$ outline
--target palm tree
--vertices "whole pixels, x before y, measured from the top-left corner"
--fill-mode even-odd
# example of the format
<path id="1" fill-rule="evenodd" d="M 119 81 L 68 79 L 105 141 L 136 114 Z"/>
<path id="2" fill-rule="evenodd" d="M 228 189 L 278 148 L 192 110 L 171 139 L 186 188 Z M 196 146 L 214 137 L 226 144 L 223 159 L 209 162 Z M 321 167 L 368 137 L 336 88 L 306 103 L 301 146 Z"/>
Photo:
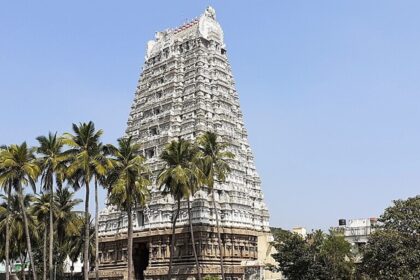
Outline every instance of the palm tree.
<path id="1" fill-rule="evenodd" d="M 49 196 L 50 200 L 49 204 L 53 207 L 54 192 L 54 176 L 57 182 L 57 185 L 61 185 L 64 175 L 65 165 L 67 158 L 63 152 L 63 148 L 64 144 L 62 138 L 57 137 L 57 133 L 53 134 L 51 132 L 46 136 L 41 136 L 37 137 L 39 144 L 37 151 L 40 157 L 38 158 L 42 171 L 41 180 L 44 190 L 49 191 L 51 195 Z M 51 206 L 49 213 L 49 254 L 49 279 L 54 279 L 53 254 L 54 225 L 53 212 L 53 208 Z"/>
<path id="2" fill-rule="evenodd" d="M 74 198 L 74 193 L 69 188 L 65 187 L 64 188 L 59 186 L 55 192 L 54 201 L 55 209 L 54 213 L 55 221 L 55 226 L 57 237 L 57 247 L 56 245 L 57 254 L 56 258 L 58 261 L 58 272 L 62 272 L 63 268 L 63 263 L 65 259 L 69 254 L 69 251 L 66 245 L 66 241 L 76 235 L 78 235 L 81 227 L 80 218 L 80 214 L 73 209 L 83 200 Z"/>
<path id="3" fill-rule="evenodd" d="M 95 157 L 92 162 L 93 166 L 93 171 L 95 190 L 95 276 L 96 280 L 99 280 L 99 241 L 98 237 L 99 225 L 99 214 L 98 191 L 98 183 L 105 187 L 106 182 L 107 172 L 111 169 L 113 165 L 113 161 L 108 157 L 109 152 L 108 150 L 108 146 L 103 146 L 100 142 L 95 153 Z"/>
<path id="4" fill-rule="evenodd" d="M 30 185 L 32 186 L 34 193 L 36 190 L 35 181 L 40 173 L 40 169 L 36 162 L 34 154 L 34 149 L 29 148 L 25 142 L 20 145 L 10 145 L 2 154 L 2 166 L 4 169 L 0 176 L 0 185 L 4 185 L 11 181 L 17 193 L 19 198 L 21 210 L 24 218 L 24 225 L 28 254 L 32 269 L 33 280 L 37 280 L 36 269 L 33 258 L 28 219 L 24 201 L 23 190 L 23 186 Z"/>
<path id="5" fill-rule="evenodd" d="M 43 280 L 47 280 L 47 250 L 48 230 L 48 226 L 47 228 L 48 222 L 49 214 L 53 212 L 52 199 L 50 198 L 51 194 L 49 193 L 42 193 L 35 197 L 32 205 L 31 210 L 33 214 L 37 218 L 40 223 L 40 226 L 43 231 Z M 49 235 L 53 235 L 53 231 L 50 231 Z M 50 272 L 52 270 L 50 267 Z M 54 278 L 49 278 L 52 279 Z"/>
<path id="6" fill-rule="evenodd" d="M 108 179 L 110 191 L 109 192 L 109 199 L 110 203 L 118 206 L 127 211 L 128 219 L 128 245 L 127 247 L 128 261 L 127 271 L 128 279 L 132 279 L 133 265 L 133 237 L 132 210 L 136 207 L 144 207 L 149 199 L 150 193 L 147 187 L 150 185 L 148 168 L 145 163 L 145 159 L 140 154 L 140 145 L 133 143 L 132 137 L 118 139 L 118 148 L 109 146 L 110 151 L 114 157 L 115 162 L 114 166 L 110 171 Z"/>
<path id="7" fill-rule="evenodd" d="M 157 179 L 157 183 L 162 189 L 164 194 L 170 194 L 177 202 L 177 207 L 172 219 L 172 234 L 170 252 L 170 259 L 168 273 L 168 279 L 172 279 L 172 265 L 174 253 L 175 237 L 175 232 L 176 222 L 178 218 L 182 199 L 187 198 L 192 194 L 193 186 L 199 180 L 198 178 L 197 169 L 194 164 L 194 159 L 196 155 L 196 151 L 194 147 L 190 142 L 180 138 L 178 141 L 173 141 L 168 144 L 159 157 L 166 163 L 166 167 L 160 172 Z M 201 279 L 201 275 L 194 241 L 193 242 L 193 251 L 195 256 L 197 269 L 199 278 Z M 193 237 L 192 227 L 191 225 L 190 229 Z"/>
<path id="8" fill-rule="evenodd" d="M 80 186 L 81 182 L 85 187 L 86 192 L 85 199 L 85 223 L 86 225 L 90 223 L 89 219 L 89 202 L 90 190 L 89 185 L 94 175 L 95 169 L 95 162 L 100 145 L 100 138 L 103 133 L 102 130 L 95 131 L 94 123 L 90 121 L 89 123 L 80 123 L 79 126 L 73 123 L 73 129 L 74 135 L 67 133 L 65 134 L 64 143 L 71 148 L 65 153 L 72 157 L 67 172 L 68 177 L 73 177 L 73 184 L 76 188 Z M 89 231 L 89 227 L 85 226 L 84 243 L 84 270 L 83 272 L 85 280 L 88 280 L 89 264 L 89 240 L 90 236 Z"/>
<path id="9" fill-rule="evenodd" d="M 216 217 L 216 221 L 218 240 L 218 244 L 220 256 L 220 263 L 222 280 L 225 280 L 223 258 L 224 252 L 222 252 L 220 228 L 218 211 L 216 205 L 214 183 L 216 179 L 219 182 L 225 182 L 227 175 L 230 171 L 230 168 L 227 159 L 233 158 L 234 156 L 231 152 L 225 151 L 229 144 L 217 141 L 218 135 L 212 132 L 206 132 L 197 138 L 197 143 L 199 147 L 201 155 L 200 156 L 200 166 L 202 171 L 205 176 L 205 182 L 212 194 L 213 208 Z"/>
<path id="10" fill-rule="evenodd" d="M 5 254 L 5 263 L 6 267 L 5 270 L 5 274 L 6 280 L 10 280 L 10 258 L 9 254 L 10 250 L 10 239 L 9 228 L 10 228 L 8 215 L 7 215 L 5 234 L 5 238 L 4 242 L 5 246 L 4 250 Z M 0 187 L 3 187 L 7 197 L 6 200 L 7 205 L 6 208 L 7 212 L 5 213 L 9 213 L 9 206 L 12 188 L 12 181 L 10 180 L 8 181 L 4 181 L 4 183 L 0 185 Z M 6 171 L 6 170 L 3 166 L 3 154 L 7 147 L 3 146 L 1 147 L 0 148 L 0 177 L 2 177 L 2 173 Z"/>
<path id="11" fill-rule="evenodd" d="M 55 217 L 56 231 L 58 236 L 57 240 L 60 247 L 65 242 L 66 236 L 71 236 L 75 234 L 79 231 L 80 223 L 78 220 L 80 216 L 78 212 L 73 209 L 84 200 L 74 198 L 75 193 L 71 191 L 66 187 L 58 187 L 54 197 L 55 211 Z"/>
<path id="12" fill-rule="evenodd" d="M 84 250 L 85 244 L 84 240 L 86 239 L 84 237 L 86 230 L 85 218 L 77 214 L 75 222 L 78 226 L 77 231 L 72 235 L 66 238 L 65 243 L 66 250 L 71 261 L 75 263 L 80 256 L 83 262 L 85 262 L 84 256 L 85 258 Z M 94 233 L 95 229 L 90 220 L 87 228 L 90 236 L 88 245 L 88 249 L 89 253 L 88 256 L 94 256 L 95 252 Z M 88 259 L 88 264 L 93 262 L 92 258 Z"/>
<path id="13" fill-rule="evenodd" d="M 191 240 L 192 244 L 193 252 L 195 259 L 197 269 L 197 273 L 199 280 L 201 280 L 202 279 L 200 267 L 197 254 L 195 241 L 193 227 L 191 211 L 190 200 L 190 196 L 192 196 L 192 198 L 197 190 L 198 189 L 193 188 L 190 190 L 191 194 L 191 195 L 187 197 L 187 203 L 189 222 L 190 232 L 191 236 Z"/>
<path id="14" fill-rule="evenodd" d="M 5 202 L 0 204 L 0 233 L 5 228 L 8 220 L 10 225 L 10 242 L 11 246 L 10 255 L 12 259 L 20 259 L 22 264 L 24 264 L 26 257 L 28 251 L 26 247 L 25 222 L 24 214 L 26 215 L 26 219 L 29 230 L 30 230 L 32 239 L 38 239 L 37 221 L 35 216 L 29 210 L 34 197 L 29 194 L 24 194 L 22 198 L 26 213 L 23 213 L 21 206 L 21 199 L 19 194 L 14 194 L 8 198 L 9 203 Z M 1 198 L 5 199 L 3 195 Z"/>

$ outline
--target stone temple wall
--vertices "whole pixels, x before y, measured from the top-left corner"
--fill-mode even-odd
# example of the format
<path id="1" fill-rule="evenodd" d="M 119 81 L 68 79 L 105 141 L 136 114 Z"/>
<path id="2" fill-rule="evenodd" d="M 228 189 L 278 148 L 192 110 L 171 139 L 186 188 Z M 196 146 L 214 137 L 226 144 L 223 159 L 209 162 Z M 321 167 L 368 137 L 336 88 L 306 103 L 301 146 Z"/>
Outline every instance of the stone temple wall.
<path id="1" fill-rule="evenodd" d="M 229 149 L 236 157 L 228 161 L 232 169 L 225 183 L 215 185 L 217 210 L 219 214 L 223 242 L 222 251 L 227 267 L 227 272 L 231 279 L 243 277 L 248 262 L 255 266 L 262 266 L 264 261 L 258 257 L 258 237 L 269 235 L 268 212 L 263 199 L 260 179 L 254 164 L 254 159 L 249 145 L 231 69 L 228 60 L 221 27 L 217 21 L 214 9 L 210 7 L 201 16 L 177 28 L 156 33 L 155 39 L 148 42 L 145 61 L 131 108 L 126 134 L 131 136 L 142 145 L 142 151 L 155 177 L 165 164 L 159 159 L 159 155 L 168 142 L 179 137 L 193 140 L 204 131 L 214 131 L 230 144 Z M 176 206 L 175 200 L 168 196 L 164 196 L 156 186 L 152 186 L 152 198 L 146 208 L 134 210 L 134 242 L 138 259 L 139 279 L 161 279 L 166 272 L 169 256 L 169 249 L 171 218 Z M 126 247 L 127 215 L 111 205 L 100 212 L 99 228 L 101 241 L 100 248 L 101 273 L 105 279 L 122 279 L 126 262 Z M 220 256 L 215 235 L 215 216 L 210 195 L 204 187 L 192 197 L 192 217 L 196 238 L 196 245 L 204 273 L 218 273 L 218 260 Z M 187 229 L 188 221 L 186 202 L 183 202 L 179 218 L 177 222 L 178 232 L 174 264 L 174 270 L 179 272 L 179 279 L 194 277 L 195 268 L 189 236 Z M 141 261 L 147 257 L 146 266 L 139 269 Z"/>

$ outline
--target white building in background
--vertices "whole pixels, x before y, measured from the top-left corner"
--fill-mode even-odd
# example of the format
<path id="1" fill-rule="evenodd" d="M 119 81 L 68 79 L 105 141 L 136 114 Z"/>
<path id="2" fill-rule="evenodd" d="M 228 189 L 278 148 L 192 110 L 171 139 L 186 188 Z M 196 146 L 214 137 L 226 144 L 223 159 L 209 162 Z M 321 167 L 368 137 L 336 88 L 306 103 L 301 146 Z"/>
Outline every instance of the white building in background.
<path id="1" fill-rule="evenodd" d="M 76 262 L 72 262 L 68 256 L 64 262 L 64 272 L 67 273 L 78 273 L 82 272 L 83 262 L 82 262 L 79 257 Z"/>
<path id="2" fill-rule="evenodd" d="M 291 232 L 298 234 L 303 238 L 305 239 L 307 236 L 307 232 L 306 228 L 302 227 L 296 227 L 292 228 Z"/>
<path id="3" fill-rule="evenodd" d="M 339 220 L 339 228 L 343 229 L 344 235 L 346 240 L 353 245 L 363 245 L 367 243 L 368 237 L 374 230 L 373 226 L 377 224 L 377 218 L 363 218 L 361 219 L 351 219 L 347 220 L 343 219 Z"/>
<path id="4" fill-rule="evenodd" d="M 361 261 L 360 249 L 367 244 L 369 236 L 375 229 L 374 226 L 378 223 L 376 218 L 363 218 L 359 219 L 339 219 L 339 226 L 333 229 L 343 232 L 345 240 L 349 242 L 352 246 L 352 251 L 357 255 L 356 262 Z"/>

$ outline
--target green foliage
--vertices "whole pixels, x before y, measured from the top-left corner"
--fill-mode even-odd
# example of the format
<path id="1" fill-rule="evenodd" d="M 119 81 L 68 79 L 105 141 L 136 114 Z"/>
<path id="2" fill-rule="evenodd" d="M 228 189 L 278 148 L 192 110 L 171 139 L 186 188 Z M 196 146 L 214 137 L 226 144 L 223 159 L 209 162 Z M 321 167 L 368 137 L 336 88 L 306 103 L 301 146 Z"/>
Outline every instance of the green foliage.
<path id="1" fill-rule="evenodd" d="M 280 228 L 271 227 L 271 232 L 276 242 L 282 242 L 287 239 L 290 238 L 291 235 L 293 235 L 293 233 L 287 230 Z"/>
<path id="2" fill-rule="evenodd" d="M 205 275 L 203 278 L 203 280 L 219 280 L 221 279 L 217 276 L 213 275 Z"/>
<path id="3" fill-rule="evenodd" d="M 77 215 L 74 222 L 78 227 L 76 232 L 74 232 L 67 237 L 65 243 L 63 244 L 65 252 L 69 257 L 71 261 L 76 262 L 79 257 L 84 261 L 84 256 L 83 252 L 84 248 L 84 236 L 86 229 L 86 225 L 84 217 L 81 215 Z M 88 262 L 92 265 L 94 264 L 95 248 L 95 244 L 94 240 L 95 230 L 94 226 L 92 223 L 91 218 L 90 220 L 88 229 L 89 233 L 89 245 L 88 249 L 89 253 L 88 255 L 89 257 Z"/>
<path id="4" fill-rule="evenodd" d="M 95 131 L 95 124 L 91 121 L 87 123 L 73 124 L 73 129 L 74 135 L 67 133 L 63 139 L 64 144 L 68 145 L 71 148 L 64 153 L 71 159 L 66 170 L 66 176 L 76 189 L 82 185 L 85 187 L 85 225 L 83 259 L 84 259 L 83 270 L 84 268 L 83 276 L 85 280 L 88 280 L 88 270 L 90 258 L 89 252 L 91 239 L 88 225 L 90 224 L 89 207 L 90 187 L 89 185 L 92 179 L 95 178 L 95 196 L 97 200 L 97 184 L 98 175 L 101 176 L 106 172 L 102 168 L 103 164 L 102 143 L 99 141 L 104 131 L 100 130 Z M 95 234 L 97 231 L 93 230 Z"/>
<path id="5" fill-rule="evenodd" d="M 162 160 L 166 163 L 166 167 L 159 173 L 157 180 L 158 185 L 160 186 L 164 194 L 169 194 L 174 197 L 174 199 L 178 201 L 182 199 L 190 196 L 190 195 L 198 185 L 200 178 L 197 171 L 199 171 L 194 163 L 197 153 L 196 147 L 190 142 L 180 138 L 178 141 L 173 141 L 168 144 L 162 152 L 160 156 Z"/>
<path id="6" fill-rule="evenodd" d="M 44 190 L 51 192 L 53 190 L 54 176 L 56 179 L 57 185 L 61 186 L 61 185 L 64 180 L 65 171 L 66 167 L 66 163 L 69 159 L 67 155 L 63 153 L 63 149 L 64 145 L 63 139 L 55 134 L 49 133 L 48 136 L 40 136 L 36 138 L 39 143 L 39 147 L 37 149 L 38 156 L 37 160 L 41 169 L 41 183 L 43 186 Z"/>
<path id="7" fill-rule="evenodd" d="M 344 240 L 344 237 L 333 232 L 325 234 L 320 231 L 316 231 L 308 235 L 306 239 L 297 234 L 289 233 L 281 229 L 276 229 L 272 231 L 275 238 L 274 245 L 278 253 L 273 254 L 273 258 L 277 261 L 278 265 L 275 270 L 280 271 L 290 280 L 313 279 L 353 279 L 353 264 L 351 260 L 350 244 Z"/>
<path id="8" fill-rule="evenodd" d="M 99 153 L 101 145 L 99 140 L 104 131 L 100 130 L 96 131 L 93 122 L 81 123 L 79 125 L 73 124 L 73 130 L 74 134 L 66 133 L 64 134 L 63 143 L 71 148 L 64 153 L 71 159 L 66 169 L 66 173 L 67 179 L 69 179 L 75 189 L 78 189 L 83 183 L 88 190 L 89 188 L 89 183 L 92 179 L 94 175 L 96 166 L 98 162 Z"/>
<path id="9" fill-rule="evenodd" d="M 108 146 L 109 151 L 112 156 L 112 167 L 109 169 L 106 183 L 109 187 L 109 202 L 124 210 L 135 207 L 144 207 L 150 196 L 150 192 L 148 188 L 151 183 L 149 179 L 150 175 L 150 172 L 144 158 L 139 155 L 140 151 L 140 145 L 133 143 L 132 138 L 128 138 L 122 138 L 118 140 L 118 148 Z"/>
<path id="10" fill-rule="evenodd" d="M 198 137 L 196 141 L 199 151 L 196 163 L 201 173 L 202 181 L 208 188 L 208 190 L 212 195 L 214 214 L 215 212 L 219 249 L 221 250 L 222 246 L 218 212 L 215 199 L 215 190 L 214 185 L 215 181 L 220 183 L 225 182 L 227 177 L 231 170 L 228 160 L 233 158 L 234 154 L 228 151 L 227 152 L 228 143 L 219 141 L 218 134 L 208 131 Z M 223 258 L 220 258 L 220 265 L 222 280 L 225 280 L 224 267 Z"/>
<path id="11" fill-rule="evenodd" d="M 6 220 L 9 216 L 10 224 L 10 253 L 10 257 L 13 259 L 17 259 L 26 252 L 26 243 L 24 227 L 24 218 L 21 209 L 18 194 L 11 195 L 9 206 L 9 212 L 7 209 L 6 197 L 0 196 L 2 200 L 0 207 L 0 261 L 4 260 L 4 246 L 5 234 Z M 37 218 L 30 209 L 30 205 L 34 202 L 34 197 L 29 194 L 25 194 L 23 198 L 23 203 L 25 207 L 29 229 L 31 233 L 31 240 L 34 241 L 39 239 L 38 223 Z"/>
<path id="12" fill-rule="evenodd" d="M 166 166 L 159 174 L 157 178 L 157 184 L 161 189 L 164 194 L 172 196 L 177 203 L 177 207 L 174 211 L 172 218 L 172 233 L 170 249 L 170 258 L 168 272 L 168 279 L 171 279 L 172 275 L 172 266 L 175 244 L 175 229 L 180 210 L 182 199 L 189 199 L 190 196 L 193 195 L 199 186 L 202 177 L 200 174 L 200 170 L 196 164 L 197 148 L 190 142 L 180 138 L 178 141 L 171 141 L 161 153 L 160 158 L 165 162 Z M 199 278 L 201 278 L 201 274 L 199 272 Z"/>
<path id="13" fill-rule="evenodd" d="M 231 169 L 229 165 L 228 160 L 233 158 L 234 154 L 226 150 L 228 146 L 228 143 L 218 141 L 218 135 L 214 133 L 210 132 L 206 132 L 199 137 L 198 137 L 196 142 L 200 152 L 198 155 L 198 164 L 204 176 L 205 183 L 211 191 L 214 186 L 214 181 L 224 182 Z"/>
<path id="14" fill-rule="evenodd" d="M 381 228 L 388 230 L 394 230 L 400 233 L 410 235 L 419 235 L 420 227 L 420 195 L 415 196 L 417 197 L 409 198 L 406 200 L 395 200 L 393 206 L 387 208 L 381 216 L 378 221 L 382 223 Z"/>
<path id="15" fill-rule="evenodd" d="M 0 186 L 6 186 L 8 185 L 13 187 L 18 195 L 18 199 L 23 219 L 23 223 L 26 240 L 27 254 L 29 257 L 32 269 L 32 276 L 34 280 L 37 280 L 36 268 L 33 257 L 30 227 L 29 215 L 27 215 L 27 208 L 24 202 L 24 187 L 30 185 L 35 193 L 36 191 L 36 187 L 35 183 L 40 173 L 40 169 L 34 154 L 35 150 L 27 145 L 25 141 L 20 145 L 9 145 L 1 154 L 1 158 Z"/>
<path id="16" fill-rule="evenodd" d="M 365 248 L 362 263 L 359 268 L 359 273 L 371 279 L 420 279 L 420 196 L 417 196 L 406 200 L 395 200 L 393 206 L 387 208 L 381 216 L 379 220 L 381 223 L 373 234 L 369 238 L 369 242 Z"/>

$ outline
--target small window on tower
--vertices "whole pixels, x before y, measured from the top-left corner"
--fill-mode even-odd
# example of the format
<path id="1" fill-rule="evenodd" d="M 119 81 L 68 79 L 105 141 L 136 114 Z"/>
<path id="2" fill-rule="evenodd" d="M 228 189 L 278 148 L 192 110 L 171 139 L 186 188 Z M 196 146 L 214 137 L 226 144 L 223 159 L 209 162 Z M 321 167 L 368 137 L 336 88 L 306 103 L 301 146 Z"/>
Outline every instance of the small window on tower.
<path id="1" fill-rule="evenodd" d="M 137 223 L 139 227 L 144 226 L 144 216 L 142 211 L 138 211 L 137 214 Z"/>
<path id="2" fill-rule="evenodd" d="M 155 136 L 153 135 L 158 135 L 158 132 L 157 127 L 152 127 L 154 128 L 150 128 L 149 131 L 150 135 Z"/>
<path id="3" fill-rule="evenodd" d="M 155 153 L 155 152 L 154 148 L 150 148 L 145 150 L 146 158 L 149 159 L 154 157 Z"/>

